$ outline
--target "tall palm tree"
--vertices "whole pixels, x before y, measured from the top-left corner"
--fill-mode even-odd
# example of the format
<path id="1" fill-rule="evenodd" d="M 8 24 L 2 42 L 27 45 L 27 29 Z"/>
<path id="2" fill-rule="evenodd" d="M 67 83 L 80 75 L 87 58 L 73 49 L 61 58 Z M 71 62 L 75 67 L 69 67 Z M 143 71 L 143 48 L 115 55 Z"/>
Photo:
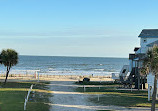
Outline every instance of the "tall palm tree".
<path id="1" fill-rule="evenodd" d="M 7 80 L 11 67 L 16 65 L 18 62 L 18 54 L 15 50 L 11 49 L 6 49 L 8 50 L 2 50 L 1 55 L 0 53 L 1 59 L 1 64 L 3 64 L 6 68 L 7 66 L 6 77 L 4 84 L 6 84 Z"/>
<path id="2" fill-rule="evenodd" d="M 145 70 L 146 68 L 146 74 L 151 73 L 153 74 L 155 78 L 154 79 L 154 87 L 153 91 L 152 100 L 151 111 L 155 111 L 155 105 L 156 99 L 157 87 L 158 73 L 158 46 L 156 45 L 154 45 L 153 48 L 148 51 L 144 60 L 144 64 L 143 62 L 144 66 Z"/>

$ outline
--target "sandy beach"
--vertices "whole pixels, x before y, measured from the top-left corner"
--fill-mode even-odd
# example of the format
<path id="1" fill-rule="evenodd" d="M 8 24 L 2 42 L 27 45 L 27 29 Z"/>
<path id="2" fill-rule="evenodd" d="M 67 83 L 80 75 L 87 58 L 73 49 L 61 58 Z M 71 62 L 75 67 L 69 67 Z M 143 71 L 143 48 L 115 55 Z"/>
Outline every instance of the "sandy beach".
<path id="1" fill-rule="evenodd" d="M 39 78 L 39 80 L 44 81 L 76 81 L 83 80 L 84 77 L 86 77 L 90 78 L 90 81 L 113 81 L 113 79 L 109 76 L 92 76 L 94 77 L 87 75 L 83 76 L 75 75 L 40 75 Z M 20 74 L 17 74 L 13 75 L 9 75 L 8 80 L 9 81 L 19 80 L 19 81 L 23 80 L 21 81 L 25 80 L 23 81 L 32 80 L 38 80 L 38 77 L 34 75 L 30 75 L 30 74 L 28 75 Z M 2 79 L 2 81 L 5 79 L 5 75 L 1 76 L 0 75 L 0 79 Z"/>

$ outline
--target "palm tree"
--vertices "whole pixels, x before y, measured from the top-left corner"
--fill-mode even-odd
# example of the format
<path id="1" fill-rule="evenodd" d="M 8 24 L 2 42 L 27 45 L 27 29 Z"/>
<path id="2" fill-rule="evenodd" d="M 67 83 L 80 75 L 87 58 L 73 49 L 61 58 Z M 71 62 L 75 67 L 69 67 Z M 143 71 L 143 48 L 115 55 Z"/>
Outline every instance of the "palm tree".
<path id="1" fill-rule="evenodd" d="M 154 79 L 154 87 L 153 91 L 152 100 L 151 111 L 155 111 L 155 104 L 156 100 L 157 86 L 158 71 L 158 46 L 156 45 L 154 45 L 152 49 L 148 51 L 144 60 L 144 64 L 143 62 L 144 66 L 145 70 L 146 68 L 146 74 L 151 73 L 153 74 L 155 78 Z"/>
<path id="2" fill-rule="evenodd" d="M 7 66 L 6 77 L 4 84 L 6 84 L 7 80 L 11 67 L 16 65 L 18 62 L 18 54 L 15 50 L 11 49 L 6 49 L 8 50 L 2 50 L 1 55 L 0 53 L 1 59 L 1 64 L 3 64 L 6 68 Z"/>

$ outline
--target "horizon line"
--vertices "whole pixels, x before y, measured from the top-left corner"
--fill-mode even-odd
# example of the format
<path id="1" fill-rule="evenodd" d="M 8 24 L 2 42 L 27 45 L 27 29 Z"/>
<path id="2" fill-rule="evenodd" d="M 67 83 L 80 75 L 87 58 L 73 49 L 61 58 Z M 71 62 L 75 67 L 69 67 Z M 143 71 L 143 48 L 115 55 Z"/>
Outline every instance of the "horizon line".
<path id="1" fill-rule="evenodd" d="M 56 56 L 50 55 L 18 55 L 21 56 L 36 56 L 49 57 L 83 57 L 87 58 L 85 57 L 90 58 L 129 58 L 127 57 L 114 57 L 112 56 L 113 57 L 106 56 L 108 57 L 100 56 L 66 56 L 54 55 Z"/>

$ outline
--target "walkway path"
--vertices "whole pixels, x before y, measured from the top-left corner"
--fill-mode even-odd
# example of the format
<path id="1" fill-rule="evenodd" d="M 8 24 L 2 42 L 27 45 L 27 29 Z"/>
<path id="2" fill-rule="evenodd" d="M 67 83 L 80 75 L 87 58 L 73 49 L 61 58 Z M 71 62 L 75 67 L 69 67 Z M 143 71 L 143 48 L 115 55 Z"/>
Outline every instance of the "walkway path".
<path id="1" fill-rule="evenodd" d="M 51 105 L 51 111 L 88 111 L 105 110 L 115 110 L 119 111 L 120 110 L 124 110 L 129 111 L 127 110 L 134 111 L 150 111 L 150 109 L 148 108 L 129 108 L 114 106 L 99 106 L 93 103 L 87 101 L 90 96 L 95 96 L 93 95 L 89 95 L 77 92 L 74 92 L 75 88 L 79 86 L 77 85 L 72 84 L 75 82 L 71 81 L 52 81 L 50 85 L 50 90 L 54 91 L 53 92 L 53 97 L 51 97 L 51 102 L 53 102 L 49 105 Z"/>

